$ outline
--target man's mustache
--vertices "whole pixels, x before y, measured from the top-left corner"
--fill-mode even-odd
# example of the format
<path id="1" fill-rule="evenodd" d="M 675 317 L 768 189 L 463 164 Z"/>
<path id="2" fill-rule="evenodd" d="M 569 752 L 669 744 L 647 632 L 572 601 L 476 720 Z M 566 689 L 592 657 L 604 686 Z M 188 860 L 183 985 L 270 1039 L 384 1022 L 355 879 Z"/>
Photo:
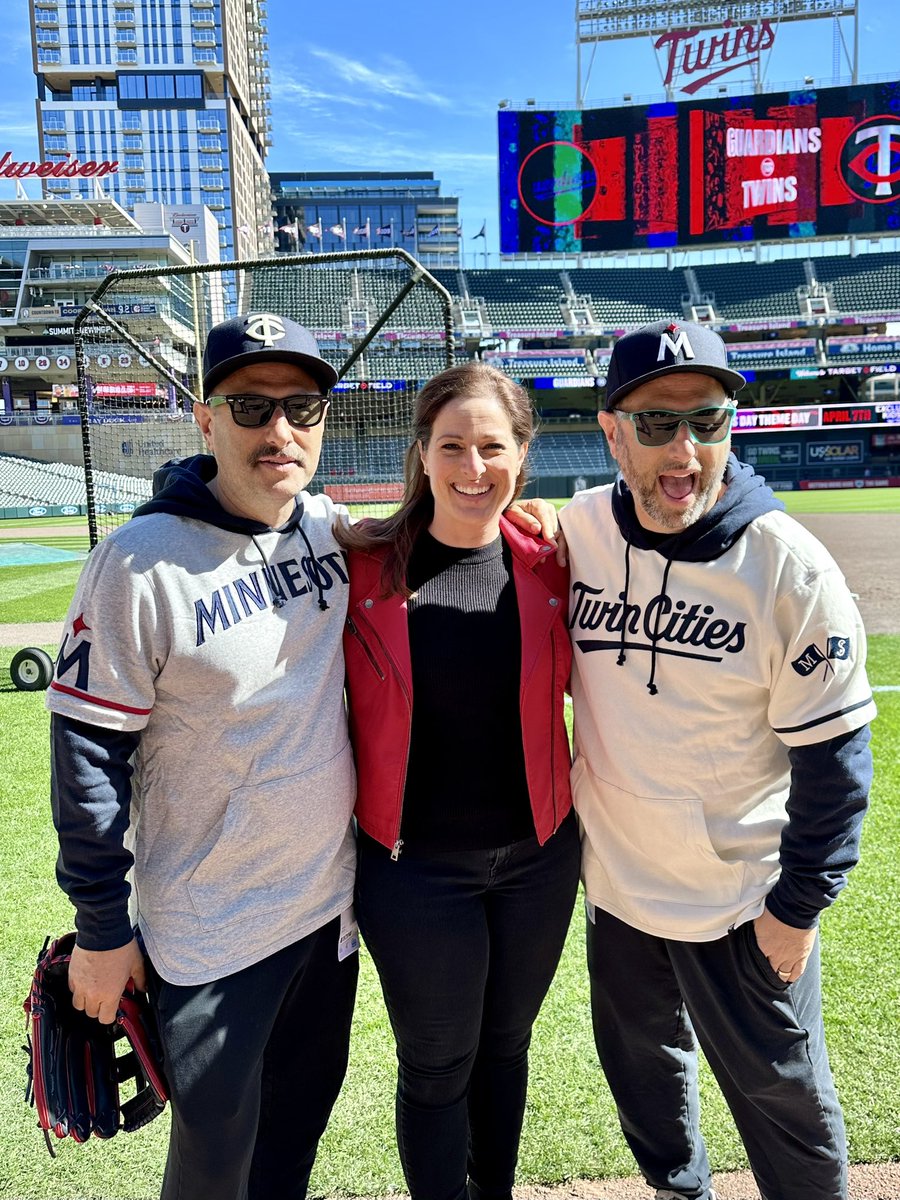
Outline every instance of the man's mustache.
<path id="1" fill-rule="evenodd" d="M 304 454 L 299 449 L 278 447 L 274 445 L 267 445 L 259 448 L 252 454 L 249 462 L 252 467 L 263 459 L 275 456 L 288 458 L 301 467 L 306 465 Z"/>

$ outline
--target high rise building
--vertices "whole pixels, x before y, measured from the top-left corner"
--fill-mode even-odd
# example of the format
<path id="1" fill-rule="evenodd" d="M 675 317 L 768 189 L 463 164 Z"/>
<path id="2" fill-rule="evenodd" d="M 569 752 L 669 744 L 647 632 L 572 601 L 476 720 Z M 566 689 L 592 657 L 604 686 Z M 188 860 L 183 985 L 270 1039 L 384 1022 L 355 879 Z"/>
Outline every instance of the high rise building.
<path id="1" fill-rule="evenodd" d="M 46 198 L 96 198 L 98 187 L 130 213 L 142 202 L 208 206 L 218 219 L 221 259 L 257 257 L 271 252 L 271 191 L 264 163 L 271 137 L 266 0 L 33 0 L 33 49 L 41 159 L 54 162 L 118 162 L 118 169 L 99 180 L 49 176 L 42 180 Z"/>

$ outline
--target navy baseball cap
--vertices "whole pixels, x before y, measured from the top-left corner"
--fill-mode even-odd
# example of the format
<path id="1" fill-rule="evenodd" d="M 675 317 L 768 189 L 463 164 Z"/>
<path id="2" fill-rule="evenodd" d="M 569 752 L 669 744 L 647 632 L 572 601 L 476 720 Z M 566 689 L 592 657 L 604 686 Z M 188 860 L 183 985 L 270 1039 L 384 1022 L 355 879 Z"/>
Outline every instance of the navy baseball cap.
<path id="1" fill-rule="evenodd" d="M 725 343 L 714 330 L 696 323 L 662 320 L 645 326 L 622 336 L 614 345 L 607 373 L 606 410 L 610 411 L 634 389 L 651 380 L 672 373 L 700 373 L 714 377 L 722 383 L 727 392 L 734 393 L 745 386 L 746 380 L 741 374 L 728 367 Z"/>
<path id="2" fill-rule="evenodd" d="M 226 320 L 216 325 L 209 331 L 204 352 L 203 367 L 204 377 L 203 381 L 204 395 L 210 395 L 223 378 L 251 363 L 266 361 L 293 363 L 310 374 L 323 393 L 329 391 L 337 381 L 338 375 L 334 367 L 321 356 L 317 342 L 309 331 L 289 318 L 267 312 L 255 312 Z"/>

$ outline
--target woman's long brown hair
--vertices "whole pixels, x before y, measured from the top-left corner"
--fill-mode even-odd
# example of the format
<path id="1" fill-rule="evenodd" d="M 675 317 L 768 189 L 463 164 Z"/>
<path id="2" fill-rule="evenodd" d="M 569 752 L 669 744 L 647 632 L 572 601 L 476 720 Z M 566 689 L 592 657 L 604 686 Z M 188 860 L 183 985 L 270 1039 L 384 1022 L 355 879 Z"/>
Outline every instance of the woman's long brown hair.
<path id="1" fill-rule="evenodd" d="M 413 413 L 412 440 L 406 452 L 404 473 L 405 485 L 400 507 L 390 517 L 364 520 L 353 526 L 336 525 L 335 537 L 344 549 L 365 552 L 388 547 L 381 579 L 385 595 L 399 593 L 408 597 L 410 593 L 406 580 L 410 558 L 417 539 L 431 523 L 434 513 L 434 501 L 418 448 L 427 448 L 436 418 L 446 404 L 462 397 L 489 396 L 499 402 L 508 416 L 516 446 L 531 442 L 534 432 L 534 415 L 527 392 L 502 372 L 482 362 L 469 362 L 449 368 L 430 379 L 417 395 Z M 517 477 L 512 500 L 520 494 L 526 478 L 524 461 Z"/>

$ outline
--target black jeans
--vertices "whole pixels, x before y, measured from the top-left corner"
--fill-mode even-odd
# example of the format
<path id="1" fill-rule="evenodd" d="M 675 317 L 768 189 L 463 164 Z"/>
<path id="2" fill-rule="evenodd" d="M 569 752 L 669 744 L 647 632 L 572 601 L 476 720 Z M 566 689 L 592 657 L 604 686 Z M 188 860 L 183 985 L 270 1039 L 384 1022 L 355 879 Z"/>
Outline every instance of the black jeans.
<path id="1" fill-rule="evenodd" d="M 205 985 L 177 987 L 161 979 L 148 959 L 148 988 L 157 1013 L 172 1104 L 172 1124 L 161 1200 L 304 1200 L 317 1147 L 345 1075 L 358 970 L 358 953 L 338 962 L 339 917 L 312 934 L 244 970 Z"/>
<path id="2" fill-rule="evenodd" d="M 570 922 L 579 877 L 580 847 L 573 813 L 542 848 L 535 837 L 498 849 L 420 854 L 405 851 L 392 863 L 388 849 L 360 833 L 356 908 L 361 930 L 379 972 L 398 1052 L 397 1129 L 399 1152 L 412 1200 L 463 1200 L 469 1175 L 470 1195 L 498 1200 L 511 1196 L 525 1106 L 531 1029 L 556 970 Z"/>
<path id="3" fill-rule="evenodd" d="M 696 943 L 668 940 L 641 932 L 598 908 L 587 924 L 587 946 L 595 1039 L 603 1068 L 617 1104 L 623 1131 L 644 1177 L 653 1186 L 704 1200 L 709 1196 L 710 1170 L 700 1129 L 697 1072 L 697 1041 L 702 1048 L 734 1117 L 761 1195 L 768 1200 L 846 1200 L 847 1154 L 843 1121 L 829 1066 L 822 1020 L 818 941 L 801 978 L 790 985 L 780 980 L 759 948 L 752 922 L 747 922 L 720 939 Z"/>

